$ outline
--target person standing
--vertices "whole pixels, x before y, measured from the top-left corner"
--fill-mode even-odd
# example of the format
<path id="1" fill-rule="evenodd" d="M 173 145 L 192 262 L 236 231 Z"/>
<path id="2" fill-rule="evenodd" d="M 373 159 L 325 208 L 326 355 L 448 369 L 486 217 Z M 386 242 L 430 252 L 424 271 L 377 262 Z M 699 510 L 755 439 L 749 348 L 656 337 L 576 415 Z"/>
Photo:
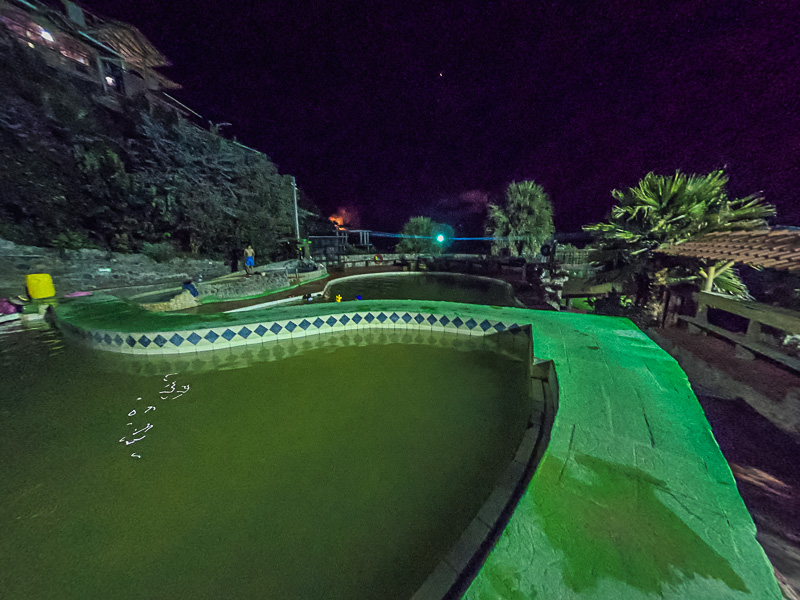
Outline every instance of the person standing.
<path id="1" fill-rule="evenodd" d="M 251 244 L 249 244 L 244 251 L 244 255 L 245 269 L 248 277 L 251 275 L 255 264 L 254 260 L 255 254 L 254 250 Z"/>

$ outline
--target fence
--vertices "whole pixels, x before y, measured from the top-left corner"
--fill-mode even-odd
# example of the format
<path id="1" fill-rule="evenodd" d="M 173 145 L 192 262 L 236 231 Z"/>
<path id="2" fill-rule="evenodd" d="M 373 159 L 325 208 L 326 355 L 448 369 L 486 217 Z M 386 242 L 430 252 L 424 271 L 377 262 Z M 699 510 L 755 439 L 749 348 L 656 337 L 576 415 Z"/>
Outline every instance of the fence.
<path id="1" fill-rule="evenodd" d="M 800 372 L 800 359 L 790 353 L 790 346 L 786 344 L 786 340 L 800 334 L 800 312 L 750 301 L 745 301 L 721 294 L 706 292 L 698 292 L 694 296 L 699 305 L 695 317 L 679 316 L 678 318 L 688 324 L 691 333 L 702 334 L 711 332 L 734 343 L 736 357 L 750 359 L 760 355 L 784 365 L 795 371 Z M 743 333 L 709 322 L 709 310 L 720 311 L 746 320 L 746 331 Z"/>

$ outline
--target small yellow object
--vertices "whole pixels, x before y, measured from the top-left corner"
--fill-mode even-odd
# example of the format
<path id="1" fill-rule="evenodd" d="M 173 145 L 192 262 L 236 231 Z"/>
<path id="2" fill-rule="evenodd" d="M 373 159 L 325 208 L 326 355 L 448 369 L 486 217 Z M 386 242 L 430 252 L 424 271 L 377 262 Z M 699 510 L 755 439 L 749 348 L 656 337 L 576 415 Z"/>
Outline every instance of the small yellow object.
<path id="1" fill-rule="evenodd" d="M 30 274 L 26 276 L 26 287 L 28 292 L 28 296 L 32 299 L 38 299 L 51 297 L 55 296 L 55 290 L 52 279 L 50 275 L 42 273 L 43 274 Z"/>
<path id="2" fill-rule="evenodd" d="M 337 295 L 335 298 L 336 303 L 337 302 L 341 302 L 342 301 L 342 297 L 341 295 Z"/>

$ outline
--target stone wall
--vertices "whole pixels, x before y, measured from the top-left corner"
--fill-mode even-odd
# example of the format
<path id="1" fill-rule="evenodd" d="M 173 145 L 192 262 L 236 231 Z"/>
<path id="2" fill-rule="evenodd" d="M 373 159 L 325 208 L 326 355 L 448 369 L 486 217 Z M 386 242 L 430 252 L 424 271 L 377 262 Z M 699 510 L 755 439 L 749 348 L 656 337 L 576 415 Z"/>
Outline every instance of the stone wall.
<path id="1" fill-rule="evenodd" d="M 176 258 L 161 264 L 142 254 L 124 254 L 92 249 L 63 250 L 20 245 L 0 239 L 0 297 L 17 295 L 25 293 L 25 275 L 35 273 L 46 273 L 52 275 L 58 296 L 76 291 L 120 288 L 160 284 L 180 284 L 182 280 L 189 278 L 197 280 L 218 277 L 229 272 L 230 268 L 221 261 Z"/>
<path id="2" fill-rule="evenodd" d="M 145 303 L 141 304 L 142 308 L 155 312 L 168 312 L 197 307 L 200 303 L 188 290 L 184 290 L 168 301 Z"/>
<path id="3" fill-rule="evenodd" d="M 285 271 L 269 271 L 261 273 L 257 272 L 250 277 L 240 277 L 234 280 L 226 280 L 195 284 L 201 300 L 206 297 L 213 297 L 220 300 L 229 300 L 264 294 L 271 291 L 289 287 L 290 283 Z"/>
<path id="4" fill-rule="evenodd" d="M 251 277 L 224 278 L 205 283 L 194 282 L 199 294 L 196 298 L 187 289 L 177 294 L 168 301 L 141 303 L 142 308 L 155 312 L 170 312 L 195 307 L 205 302 L 240 299 L 247 297 L 260 295 L 289 286 L 289 281 L 284 270 L 274 272 L 257 272 Z"/>

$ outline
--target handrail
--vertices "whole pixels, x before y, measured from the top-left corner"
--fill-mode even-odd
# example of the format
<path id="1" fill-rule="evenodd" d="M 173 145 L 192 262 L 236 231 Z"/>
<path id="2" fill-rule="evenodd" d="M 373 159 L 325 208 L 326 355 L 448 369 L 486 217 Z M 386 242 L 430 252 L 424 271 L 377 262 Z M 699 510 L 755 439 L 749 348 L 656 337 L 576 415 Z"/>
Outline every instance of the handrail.
<path id="1" fill-rule="evenodd" d="M 718 309 L 747 318 L 752 321 L 791 333 L 800 333 L 800 312 L 756 302 L 737 299 L 726 295 L 709 292 L 698 292 L 694 295 L 698 303 L 697 319 L 703 322 L 707 322 L 707 308 L 713 308 Z"/>
<path id="2" fill-rule="evenodd" d="M 732 297 L 710 292 L 700 292 L 693 295 L 699 304 L 695 317 L 679 316 L 678 318 L 688 324 L 690 333 L 705 333 L 710 332 L 727 339 L 735 344 L 735 354 L 737 358 L 752 359 L 757 354 L 782 364 L 797 372 L 800 372 L 800 360 L 774 344 L 767 342 L 762 334 L 762 324 L 792 334 L 800 333 L 800 312 L 793 311 L 756 302 L 741 300 Z M 708 317 L 708 308 L 720 310 L 746 318 L 748 322 L 746 333 L 738 333 L 710 323 Z"/>

